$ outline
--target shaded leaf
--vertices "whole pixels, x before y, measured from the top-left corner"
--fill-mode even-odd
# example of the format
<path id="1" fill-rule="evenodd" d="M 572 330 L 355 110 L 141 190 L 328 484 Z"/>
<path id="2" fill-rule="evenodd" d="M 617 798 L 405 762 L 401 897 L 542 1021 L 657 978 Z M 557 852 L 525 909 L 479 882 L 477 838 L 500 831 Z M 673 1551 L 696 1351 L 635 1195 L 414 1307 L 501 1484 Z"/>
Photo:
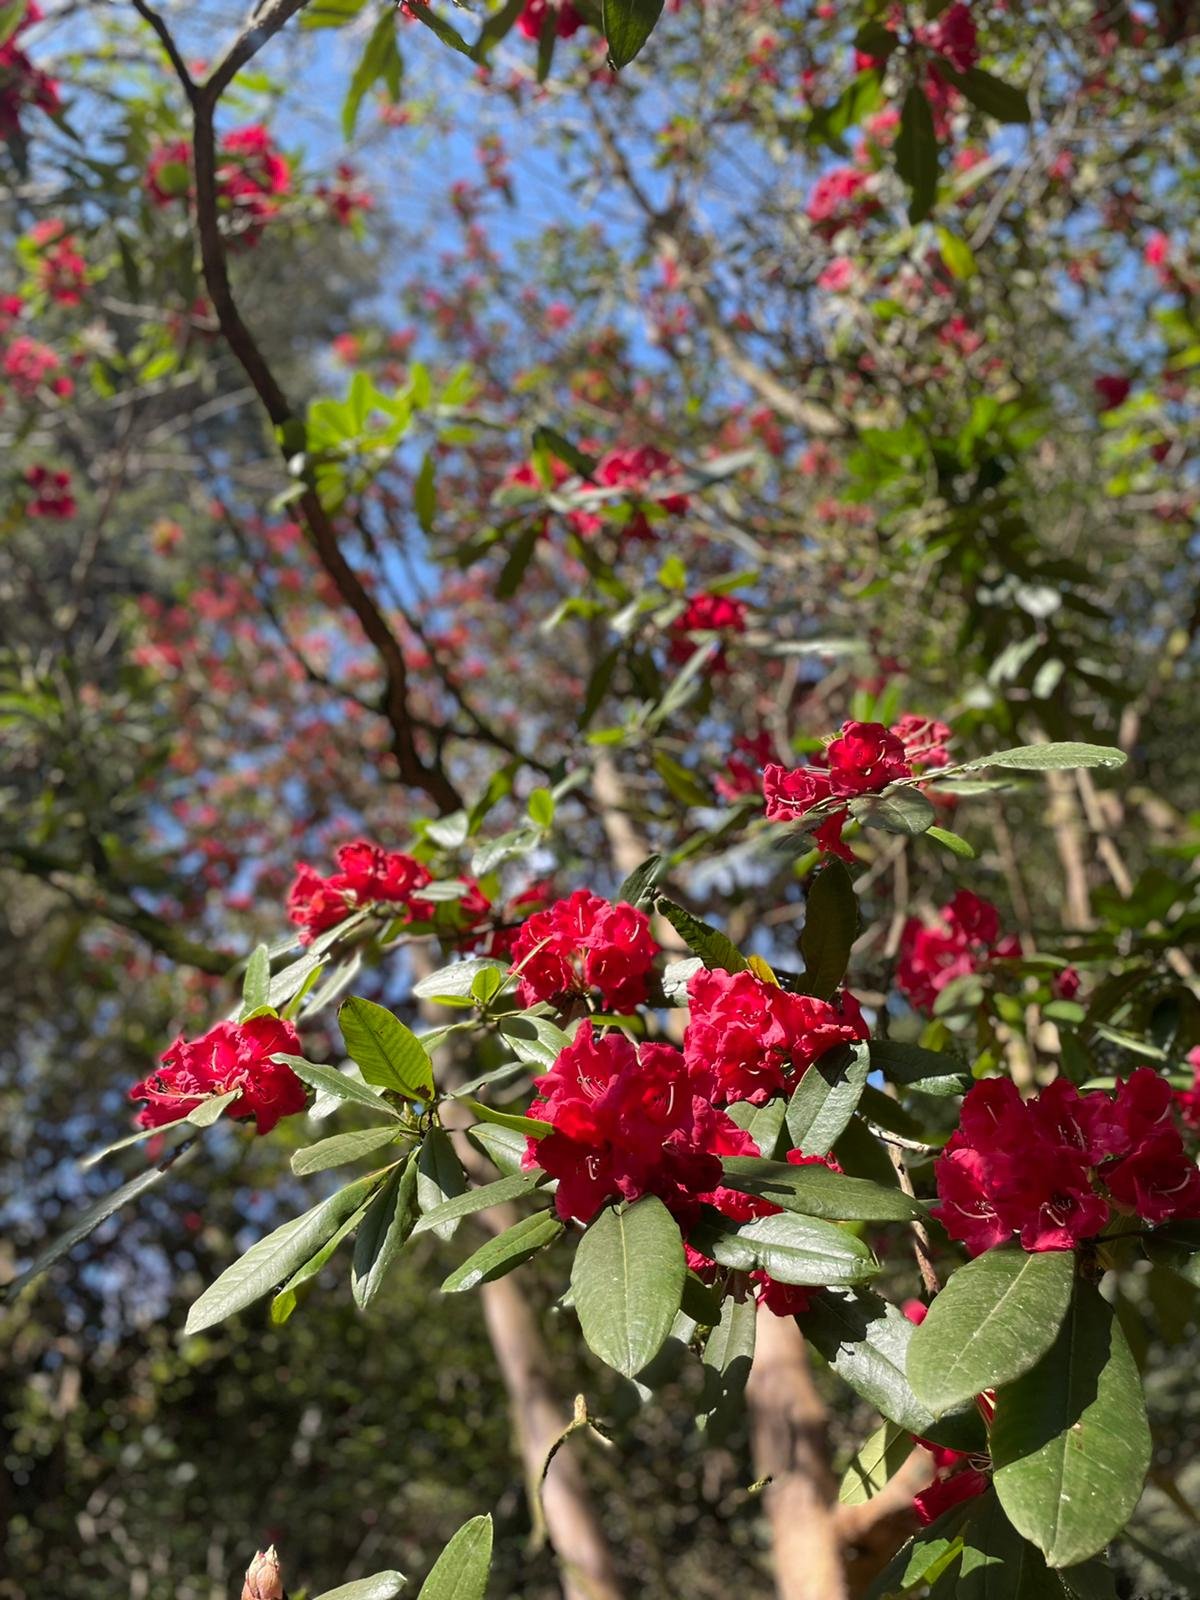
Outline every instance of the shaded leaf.
<path id="1" fill-rule="evenodd" d="M 586 1344 L 611 1367 L 630 1379 L 647 1366 L 664 1344 L 680 1306 L 686 1270 L 683 1242 L 677 1224 L 659 1198 L 649 1195 L 627 1207 L 606 1207 L 588 1228 L 577 1248 L 571 1276 L 575 1307 Z"/>
<path id="2" fill-rule="evenodd" d="M 441 1285 L 442 1292 L 459 1292 L 507 1274 L 557 1238 L 563 1232 L 563 1224 L 552 1212 L 542 1211 L 524 1219 L 503 1233 L 488 1241 L 447 1277 Z"/>

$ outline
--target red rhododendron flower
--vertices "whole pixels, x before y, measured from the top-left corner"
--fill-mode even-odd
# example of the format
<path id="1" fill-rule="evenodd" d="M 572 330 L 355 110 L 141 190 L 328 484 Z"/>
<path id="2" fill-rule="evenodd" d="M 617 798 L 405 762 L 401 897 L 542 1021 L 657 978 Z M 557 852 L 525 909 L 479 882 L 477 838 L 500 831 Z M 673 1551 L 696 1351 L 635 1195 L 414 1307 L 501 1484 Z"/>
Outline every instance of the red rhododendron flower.
<path id="1" fill-rule="evenodd" d="M 325 878 L 308 864 L 299 863 L 287 900 L 288 918 L 302 929 L 301 943 L 309 943 L 316 935 L 338 924 L 360 907 L 375 903 L 399 906 L 415 913 L 413 902 L 420 890 L 431 881 L 428 870 L 410 856 L 359 840 L 339 848 L 335 857 L 339 871 Z M 428 905 L 423 914 L 431 914 Z"/>
<path id="2" fill-rule="evenodd" d="M 572 1044 L 561 1052 L 550 1072 L 535 1081 L 541 1099 L 534 1102 L 528 1115 L 551 1124 L 553 1131 L 540 1139 L 530 1139 L 523 1164 L 527 1169 L 539 1165 L 559 1181 L 554 1203 L 562 1219 L 589 1222 L 607 1201 L 656 1194 L 687 1227 L 701 1204 L 733 1199 L 721 1186 L 721 1156 L 759 1153 L 751 1137 L 709 1103 L 709 1078 L 692 1072 L 681 1053 L 672 1046 L 646 1043 L 638 1049 L 616 1029 L 597 1035 L 589 1021 L 583 1022 Z"/>
<path id="3" fill-rule="evenodd" d="M 52 115 L 57 114 L 62 108 L 58 82 L 35 65 L 18 43 L 18 34 L 42 20 L 42 12 L 36 4 L 30 3 L 0 48 L 0 140 L 20 139 L 23 135 L 22 114 L 26 108 L 34 107 Z"/>
<path id="4" fill-rule="evenodd" d="M 655 492 L 657 480 L 677 475 L 680 470 L 677 463 L 666 453 L 654 446 L 647 445 L 609 451 L 597 464 L 593 478 L 599 486 L 625 489 L 631 498 L 650 501 L 671 514 L 684 514 L 691 502 L 686 494 L 676 493 L 661 495 Z M 626 538 L 649 538 L 654 534 L 646 514 L 639 509 L 622 528 Z M 581 526 L 576 531 L 589 531 Z"/>
<path id="5" fill-rule="evenodd" d="M 1178 1091 L 1175 1097 L 1177 1105 L 1186 1124 L 1193 1128 L 1200 1128 L 1200 1045 L 1188 1052 L 1186 1059 L 1193 1070 L 1193 1083 L 1191 1089 Z"/>
<path id="6" fill-rule="evenodd" d="M 743 1100 L 758 1104 L 792 1090 L 809 1064 L 834 1046 L 869 1036 L 858 1002 L 844 992 L 835 1003 L 788 992 L 747 970 L 737 973 L 703 970 L 696 972 L 688 984 L 690 1015 L 683 1042 L 684 1054 L 694 1071 L 709 1070 L 714 1078 L 713 1100 L 718 1104 Z"/>
<path id="7" fill-rule="evenodd" d="M 281 1118 L 302 1111 L 306 1104 L 306 1088 L 288 1066 L 271 1061 L 272 1054 L 300 1054 L 300 1038 L 291 1023 L 275 1017 L 260 1016 L 241 1023 L 221 1022 L 198 1039 L 190 1042 L 180 1036 L 161 1057 L 161 1066 L 130 1090 L 130 1099 L 147 1101 L 137 1120 L 142 1128 L 159 1127 L 186 1116 L 205 1100 L 240 1088 L 241 1095 L 227 1107 L 226 1116 L 239 1119 L 254 1117 L 259 1135 L 268 1133 Z"/>
<path id="8" fill-rule="evenodd" d="M 527 919 L 513 944 L 513 964 L 520 974 L 519 997 L 522 1006 L 597 992 L 604 1007 L 619 1012 L 630 1011 L 647 999 L 647 979 L 658 951 L 645 913 L 623 902 L 613 905 L 584 888 Z"/>
<path id="9" fill-rule="evenodd" d="M 953 735 L 949 726 L 941 722 L 907 713 L 890 730 L 903 747 L 907 761 L 914 767 L 939 768 L 947 766 L 950 760 L 947 744 Z"/>
<path id="10" fill-rule="evenodd" d="M 815 807 L 831 800 L 846 799 L 881 791 L 897 779 L 912 776 L 912 766 L 901 738 L 881 724 L 847 721 L 822 754 L 813 757 L 808 766 L 789 770 L 777 764 L 767 764 L 762 777 L 767 820 L 773 821 L 801 820 Z M 854 856 L 840 838 L 848 813 L 844 806 L 835 806 L 813 836 L 818 848 L 852 862 Z"/>
<path id="11" fill-rule="evenodd" d="M 957 1452 L 948 1452 L 960 1459 L 949 1469 L 939 1466 L 933 1484 L 913 1497 L 913 1507 L 921 1525 L 928 1525 L 954 1506 L 985 1493 L 990 1485 L 988 1476 L 972 1465 L 970 1456 Z"/>
<path id="12" fill-rule="evenodd" d="M 818 233 L 828 239 L 844 227 L 861 227 L 879 208 L 879 202 L 869 190 L 869 175 L 855 167 L 843 166 L 825 173 L 817 180 L 809 197 L 806 213 Z"/>
<path id="13" fill-rule="evenodd" d="M 46 388 L 60 398 L 70 397 L 74 389 L 73 381 L 62 373 L 62 360 L 54 350 L 25 334 L 13 340 L 5 352 L 3 360 L 3 372 L 18 396 L 25 399 L 35 399 L 41 389 Z"/>
<path id="14" fill-rule="evenodd" d="M 1126 376 L 1118 374 L 1104 374 L 1094 379 L 1093 386 L 1101 411 L 1107 411 L 1119 407 L 1128 398 L 1132 388 L 1131 380 Z"/>
<path id="15" fill-rule="evenodd" d="M 684 663 L 690 658 L 696 646 L 695 633 L 720 632 L 739 634 L 744 633 L 747 608 L 745 602 L 730 596 L 702 593 L 692 598 L 684 611 L 671 625 L 670 657 L 674 662 Z M 712 670 L 724 670 L 724 646 L 713 658 L 710 664 Z"/>
<path id="16" fill-rule="evenodd" d="M 71 476 L 69 472 L 53 470 L 43 465 L 39 464 L 27 468 L 24 474 L 25 482 L 33 492 L 33 496 L 26 506 L 27 512 L 31 517 L 43 517 L 59 520 L 67 519 L 76 515 L 77 505 L 71 489 Z"/>
<path id="17" fill-rule="evenodd" d="M 330 184 L 318 184 L 314 193 L 324 203 L 339 226 L 350 226 L 367 211 L 374 207 L 374 199 L 371 193 L 362 185 L 354 168 L 349 163 L 339 163 L 336 168 L 334 181 Z"/>
<path id="18" fill-rule="evenodd" d="M 186 138 L 158 143 L 151 151 L 147 160 L 144 176 L 145 187 L 154 204 L 161 207 L 187 197 L 191 191 L 191 144 Z"/>
<path id="19" fill-rule="evenodd" d="M 75 237 L 67 232 L 65 224 L 58 219 L 47 219 L 33 226 L 28 237 L 38 253 L 37 274 L 40 287 L 57 303 L 72 306 L 82 303 L 82 290 L 86 287 L 86 264 L 79 250 Z"/>
<path id="20" fill-rule="evenodd" d="M 1068 1249 L 1103 1230 L 1113 1204 L 1154 1224 L 1173 1218 L 1200 1216 L 1200 1172 L 1187 1156 L 1171 1115 L 1172 1095 L 1169 1084 L 1145 1067 L 1119 1086 L 1113 1100 L 1100 1090 L 1082 1093 L 1060 1078 L 1032 1099 L 1023 1100 L 1011 1079 L 987 1079 L 975 1085 L 964 1099 L 960 1124 L 934 1168 L 941 1205 L 932 1212 L 972 1255 L 1006 1242 L 1016 1233 L 1023 1248 L 1031 1251 Z"/>
<path id="21" fill-rule="evenodd" d="M 517 28 L 526 38 L 539 39 L 548 9 L 558 12 L 555 29 L 557 37 L 565 39 L 573 36 L 582 24 L 582 19 L 568 0 L 526 0 L 526 4 L 517 21 Z"/>
<path id="22" fill-rule="evenodd" d="M 756 794 L 761 791 L 763 769 L 769 762 L 774 748 L 771 734 L 765 730 L 752 738 L 738 737 L 734 739 L 734 753 L 726 759 L 726 772 L 714 778 L 714 788 L 722 798 L 732 803 L 740 799 Z"/>
<path id="23" fill-rule="evenodd" d="M 999 913 L 994 905 L 968 891 L 960 889 L 949 904 L 939 910 L 935 924 L 928 926 L 916 918 L 909 919 L 902 933 L 896 975 L 897 987 L 917 1011 L 932 1013 L 938 996 L 953 980 L 985 969 L 991 960 L 1019 955 L 1021 949 L 1015 936 L 1000 937 Z"/>
<path id="24" fill-rule="evenodd" d="M 956 0 L 925 32 L 925 40 L 931 48 L 945 57 L 957 71 L 966 73 L 978 63 L 977 30 L 968 5 Z"/>

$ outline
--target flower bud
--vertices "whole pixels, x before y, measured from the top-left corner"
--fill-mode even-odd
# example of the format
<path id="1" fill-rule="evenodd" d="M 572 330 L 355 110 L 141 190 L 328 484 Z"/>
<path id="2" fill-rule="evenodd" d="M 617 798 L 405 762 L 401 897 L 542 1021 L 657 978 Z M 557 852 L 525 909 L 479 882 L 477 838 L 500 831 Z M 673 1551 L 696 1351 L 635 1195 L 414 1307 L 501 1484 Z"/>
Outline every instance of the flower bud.
<path id="1" fill-rule="evenodd" d="M 265 1551 L 259 1551 L 251 1562 L 246 1574 L 241 1600 L 286 1600 L 279 1560 L 273 1545 Z"/>

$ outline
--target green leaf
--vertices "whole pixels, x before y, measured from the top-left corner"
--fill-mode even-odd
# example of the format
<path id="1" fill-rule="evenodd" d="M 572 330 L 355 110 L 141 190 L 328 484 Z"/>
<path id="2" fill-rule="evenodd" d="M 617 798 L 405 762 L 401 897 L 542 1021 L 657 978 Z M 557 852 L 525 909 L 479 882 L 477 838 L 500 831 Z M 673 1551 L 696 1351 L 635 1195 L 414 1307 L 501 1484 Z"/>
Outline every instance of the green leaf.
<path id="1" fill-rule="evenodd" d="M 412 991 L 415 998 L 435 1000 L 463 1000 L 472 1001 L 472 988 L 478 974 L 485 969 L 494 969 L 504 978 L 509 970 L 506 964 L 490 958 L 481 957 L 458 961 L 436 971 L 415 984 Z"/>
<path id="2" fill-rule="evenodd" d="M 547 1018 L 519 1013 L 502 1018 L 499 1023 L 499 1032 L 518 1060 L 544 1068 L 552 1067 L 563 1049 L 568 1048 L 571 1042 L 569 1036 Z"/>
<path id="3" fill-rule="evenodd" d="M 911 1433 L 966 1450 L 983 1450 L 986 1444 L 982 1422 L 972 1405 L 966 1412 L 938 1421 L 914 1393 L 905 1372 L 908 1347 L 915 1329 L 899 1309 L 871 1291 L 827 1289 L 810 1297 L 809 1309 L 801 1318 L 802 1331 L 835 1373 L 884 1417 Z"/>
<path id="4" fill-rule="evenodd" d="M 354 1161 L 392 1142 L 397 1137 L 394 1127 L 381 1127 L 356 1130 L 332 1136 L 295 1152 L 291 1159 L 292 1172 L 299 1176 L 329 1169 Z"/>
<path id="5" fill-rule="evenodd" d="M 441 1285 L 442 1292 L 460 1292 L 508 1273 L 559 1237 L 563 1230 L 563 1225 L 553 1212 L 541 1211 L 523 1219 L 505 1232 L 489 1240 L 448 1276 Z"/>
<path id="6" fill-rule="evenodd" d="M 542 533 L 542 522 L 539 517 L 527 524 L 515 540 L 498 577 L 495 590 L 496 597 L 500 599 L 510 599 L 517 591 L 530 564 Z"/>
<path id="7" fill-rule="evenodd" d="M 455 1096 L 481 1120 L 535 1139 L 544 1138 L 551 1130 L 551 1123 L 519 1114 L 500 1111 L 468 1096 Z"/>
<path id="8" fill-rule="evenodd" d="M 734 1103 L 726 1108 L 726 1114 L 740 1127 L 750 1134 L 762 1156 L 768 1159 L 774 1159 L 785 1119 L 787 1101 L 777 1097 L 758 1107 L 744 1101 Z"/>
<path id="9" fill-rule="evenodd" d="M 737 973 L 746 969 L 749 964 L 725 934 L 707 924 L 668 898 L 661 896 L 656 900 L 656 909 L 676 930 L 690 949 L 703 960 L 706 967 Z"/>
<path id="10" fill-rule="evenodd" d="M 681 1301 L 686 1270 L 683 1242 L 677 1224 L 658 1197 L 647 1196 L 628 1207 L 604 1209 L 587 1230 L 577 1248 L 571 1274 L 575 1308 L 585 1340 L 591 1350 L 614 1369 L 630 1379 L 647 1366 L 665 1343 Z"/>
<path id="11" fill-rule="evenodd" d="M 969 842 L 956 833 L 937 826 L 931 826 L 925 830 L 927 836 L 940 844 L 952 854 L 963 859 L 975 859 L 976 851 Z"/>
<path id="12" fill-rule="evenodd" d="M 485 1123 L 477 1123 L 466 1130 L 468 1140 L 483 1152 L 505 1176 L 512 1176 L 522 1173 L 522 1165 L 527 1145 L 525 1135 L 516 1130 Z"/>
<path id="13" fill-rule="evenodd" d="M 242 1091 L 240 1087 L 222 1094 L 210 1097 L 202 1101 L 182 1120 L 200 1128 L 211 1126 L 217 1121 L 228 1106 L 241 1097 Z"/>
<path id="14" fill-rule="evenodd" d="M 435 475 L 435 465 L 432 451 L 427 451 L 423 458 L 421 466 L 415 479 L 413 491 L 414 507 L 421 530 L 428 535 L 432 533 L 437 506 Z"/>
<path id="15" fill-rule="evenodd" d="M 270 957 L 266 944 L 260 944 L 255 949 L 247 962 L 243 980 L 242 1015 L 268 1007 L 270 984 Z"/>
<path id="16" fill-rule="evenodd" d="M 603 0 L 602 11 L 603 31 L 608 44 L 608 56 L 613 67 L 619 70 L 636 57 L 655 26 L 663 9 L 663 0 Z"/>
<path id="17" fill-rule="evenodd" d="M 1011 1382 L 1032 1367 L 1054 1341 L 1070 1303 L 1075 1269 L 1074 1252 L 1054 1251 L 1031 1253 L 1008 1248 L 988 1250 L 953 1273 L 912 1338 L 908 1354 L 908 1376 L 917 1395 L 937 1416 L 955 1408 L 984 1390 Z"/>
<path id="18" fill-rule="evenodd" d="M 377 1174 L 363 1177 L 261 1239 L 218 1277 L 190 1308 L 183 1332 L 193 1334 L 215 1325 L 248 1306 L 278 1286 L 316 1253 L 380 1181 Z"/>
<path id="19" fill-rule="evenodd" d="M 1093 1285 L 1080 1281 L 1055 1342 L 1034 1368 L 998 1392 L 991 1437 L 996 1491 L 1013 1526 L 1042 1550 L 1052 1568 L 1070 1566 L 1097 1554 L 1123 1528 L 1139 1499 L 1152 1450 L 1140 1377 L 1114 1310 Z"/>
<path id="20" fill-rule="evenodd" d="M 843 861 L 833 856 L 817 873 L 807 894 L 805 922 L 798 942 L 805 966 L 801 987 L 804 993 L 827 999 L 833 995 L 845 974 L 859 923 L 858 902 L 850 875 Z"/>
<path id="21" fill-rule="evenodd" d="M 270 1309 L 270 1320 L 277 1325 L 284 1325 L 290 1318 L 298 1305 L 298 1292 L 303 1285 L 316 1277 L 333 1255 L 345 1237 L 357 1228 L 368 1209 L 368 1204 L 364 1203 L 348 1216 L 324 1245 L 290 1277 L 286 1283 L 273 1297 Z"/>
<path id="22" fill-rule="evenodd" d="M 378 1294 L 394 1259 L 415 1229 L 417 1214 L 416 1194 L 417 1166 L 415 1158 L 410 1158 L 400 1171 L 393 1173 L 384 1187 L 372 1202 L 358 1230 L 351 1271 L 351 1292 L 356 1304 L 365 1310 Z"/>
<path id="23" fill-rule="evenodd" d="M 734 1227 L 706 1215 L 688 1237 L 695 1247 L 724 1265 L 743 1272 L 762 1268 L 781 1282 L 802 1285 L 856 1285 L 875 1275 L 880 1268 L 868 1248 L 858 1237 L 825 1220 L 783 1212 Z"/>
<path id="24" fill-rule="evenodd" d="M 929 1050 L 921 1046 L 889 1040 L 871 1040 L 868 1045 L 872 1070 L 881 1070 L 889 1081 L 912 1092 L 946 1096 L 965 1092 L 972 1082 L 970 1072 L 958 1058 L 947 1053 Z"/>
<path id="25" fill-rule="evenodd" d="M 972 771 L 990 767 L 1018 770 L 1068 770 L 1082 768 L 1119 768 L 1127 762 L 1127 755 L 1119 749 L 1075 742 L 1051 742 L 1035 745 L 1018 747 L 975 758 L 954 770 L 959 771 Z"/>
<path id="26" fill-rule="evenodd" d="M 16 32 L 25 19 L 28 9 L 27 0 L 5 0 L 0 7 L 0 47 L 6 45 Z"/>
<path id="27" fill-rule="evenodd" d="M 901 1548 L 867 1590 L 865 1600 L 893 1600 L 896 1595 L 907 1592 L 923 1582 L 932 1582 L 958 1560 L 963 1546 L 963 1530 L 974 1509 L 971 1504 L 952 1506 L 928 1528 L 921 1530 Z"/>
<path id="28" fill-rule="evenodd" d="M 941 256 L 952 276 L 961 281 L 968 280 L 976 274 L 978 269 L 974 255 L 969 244 L 946 227 L 938 227 L 937 234 Z"/>
<path id="29" fill-rule="evenodd" d="M 338 1020 L 348 1052 L 360 1068 L 366 1081 L 383 1089 L 400 1093 L 407 1099 L 428 1103 L 434 1096 L 432 1065 L 428 1053 L 415 1035 L 386 1008 L 357 996 L 344 1001 L 338 1012 Z"/>
<path id="30" fill-rule="evenodd" d="M 553 824 L 555 813 L 555 804 L 553 796 L 548 788 L 540 787 L 532 790 L 527 803 L 527 809 L 530 819 L 542 829 L 549 829 Z"/>
<path id="31" fill-rule="evenodd" d="M 472 48 L 455 28 L 434 12 L 430 4 L 422 3 L 414 7 L 411 15 L 435 33 L 441 42 L 457 52 L 470 57 L 474 54 Z"/>
<path id="32" fill-rule="evenodd" d="M 903 788 L 876 796 L 862 796 L 849 802 L 848 809 L 864 828 L 875 828 L 901 835 L 917 836 L 929 830 L 935 814 L 932 804 L 920 790 L 913 788 Z"/>
<path id="33" fill-rule="evenodd" d="M 421 1588 L 418 1600 L 483 1600 L 490 1571 L 493 1533 L 491 1516 L 484 1515 L 472 1518 L 457 1531 L 442 1552 Z"/>
<path id="34" fill-rule="evenodd" d="M 703 1387 L 697 1405 L 697 1423 L 713 1437 L 714 1431 L 726 1426 L 739 1411 L 752 1364 L 756 1339 L 756 1319 L 757 1307 L 753 1294 L 747 1293 L 739 1300 L 734 1294 L 727 1294 L 721 1304 L 720 1321 L 712 1328 L 705 1345 L 702 1364 Z"/>
<path id="35" fill-rule="evenodd" d="M 653 764 L 670 794 L 682 805 L 702 807 L 712 805 L 711 791 L 694 773 L 663 751 L 657 749 L 653 756 Z"/>
<path id="36" fill-rule="evenodd" d="M 1048 1569 L 1041 1553 L 1017 1532 L 1004 1514 L 992 1489 L 972 1505 L 970 1518 L 962 1529 L 963 1543 L 955 1600 L 1063 1600 L 1064 1590 L 1057 1576 Z"/>
<path id="37" fill-rule="evenodd" d="M 911 192 L 908 214 L 910 223 L 916 223 L 924 219 L 931 211 L 936 198 L 939 172 L 939 149 L 930 105 L 922 89 L 914 83 L 906 93 L 895 145 L 897 171 Z"/>
<path id="38" fill-rule="evenodd" d="M 788 1105 L 786 1119 L 794 1147 L 806 1155 L 826 1155 L 847 1126 L 865 1087 L 870 1069 L 870 1055 L 865 1041 L 829 1050 L 806 1069 Z"/>
<path id="39" fill-rule="evenodd" d="M 668 865 L 660 854 L 651 854 L 622 882 L 615 897 L 615 903 L 626 903 L 639 908 L 648 906 L 653 902 L 655 886 L 665 874 Z"/>
<path id="40" fill-rule="evenodd" d="M 508 0 L 501 10 L 490 15 L 484 20 L 472 51 L 473 60 L 485 63 L 494 45 L 507 36 L 524 10 L 527 0 Z"/>
<path id="41" fill-rule="evenodd" d="M 417 1158 L 417 1190 L 418 1208 L 424 1216 L 462 1195 L 466 1186 L 465 1174 L 448 1135 L 443 1129 L 434 1126 L 426 1134 Z M 434 1230 L 442 1240 L 449 1240 L 457 1229 L 458 1218 L 441 1218 L 434 1226 Z"/>
<path id="42" fill-rule="evenodd" d="M 938 71 L 948 78 L 976 107 L 1002 123 L 1028 124 L 1031 119 L 1030 107 L 1024 91 L 999 79 L 982 69 L 975 67 L 960 73 L 939 57 Z"/>
<path id="43" fill-rule="evenodd" d="M 404 1575 L 394 1570 L 385 1570 L 368 1577 L 346 1584 L 315 1597 L 315 1600 L 391 1600 L 399 1594 L 406 1581 Z"/>
<path id="44" fill-rule="evenodd" d="M 877 1495 L 908 1459 L 914 1447 L 913 1437 L 892 1421 L 885 1421 L 856 1451 L 844 1473 L 839 1487 L 838 1500 L 841 1504 L 853 1505 L 865 1503 Z"/>
<path id="45" fill-rule="evenodd" d="M 556 457 L 582 478 L 589 477 L 597 464 L 598 458 L 588 454 L 577 447 L 558 430 L 548 425 L 539 425 L 533 430 L 532 447 L 535 452 L 543 450 Z"/>
<path id="46" fill-rule="evenodd" d="M 398 1120 L 401 1114 L 361 1082 L 334 1068 L 309 1062 L 303 1058 L 280 1053 L 272 1056 L 271 1060 L 288 1065 L 301 1080 L 320 1091 L 338 1098 L 368 1107 L 375 1112 Z"/>
<path id="47" fill-rule="evenodd" d="M 905 1195 L 902 1191 L 859 1178 L 845 1176 L 818 1165 L 799 1166 L 752 1157 L 730 1157 L 722 1160 L 723 1185 L 770 1200 L 788 1211 L 834 1220 L 910 1221 L 924 1217 L 926 1209 L 922 1203 Z"/>
<path id="48" fill-rule="evenodd" d="M 394 11 L 389 6 L 383 12 L 370 35 L 350 81 L 342 109 L 342 136 L 349 141 L 354 135 L 362 102 L 369 89 L 381 78 L 385 81 L 393 101 L 399 96 L 403 65 L 396 43 L 396 19 Z"/>
<path id="49" fill-rule="evenodd" d="M 543 16 L 537 39 L 536 78 L 539 84 L 545 83 L 550 73 L 558 34 L 557 27 L 558 19 L 556 7 L 548 6 Z"/>
<path id="50" fill-rule="evenodd" d="M 516 1173 L 462 1193 L 431 1209 L 421 1217 L 413 1230 L 414 1234 L 420 1234 L 499 1204 L 510 1202 L 531 1193 L 543 1181 L 545 1174 L 538 1172 Z"/>

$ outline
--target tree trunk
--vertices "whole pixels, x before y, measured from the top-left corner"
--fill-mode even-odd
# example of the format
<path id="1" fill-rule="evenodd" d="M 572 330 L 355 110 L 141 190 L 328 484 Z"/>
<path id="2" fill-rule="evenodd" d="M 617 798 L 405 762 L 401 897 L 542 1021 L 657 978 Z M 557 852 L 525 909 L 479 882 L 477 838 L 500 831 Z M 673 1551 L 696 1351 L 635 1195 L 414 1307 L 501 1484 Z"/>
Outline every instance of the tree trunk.
<path id="1" fill-rule="evenodd" d="M 771 1481 L 764 1492 L 764 1504 L 771 1528 L 775 1562 L 776 1592 L 780 1600 L 846 1600 L 847 1590 L 834 1507 L 835 1488 L 828 1462 L 825 1408 L 814 1385 L 802 1336 L 795 1321 L 760 1307 L 757 1318 L 755 1357 L 746 1393 L 756 1474 Z"/>

